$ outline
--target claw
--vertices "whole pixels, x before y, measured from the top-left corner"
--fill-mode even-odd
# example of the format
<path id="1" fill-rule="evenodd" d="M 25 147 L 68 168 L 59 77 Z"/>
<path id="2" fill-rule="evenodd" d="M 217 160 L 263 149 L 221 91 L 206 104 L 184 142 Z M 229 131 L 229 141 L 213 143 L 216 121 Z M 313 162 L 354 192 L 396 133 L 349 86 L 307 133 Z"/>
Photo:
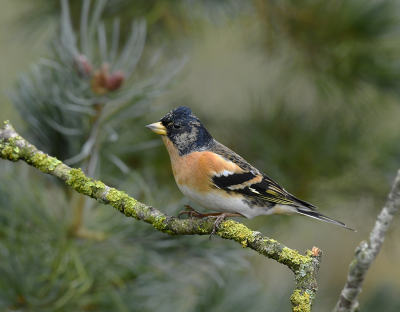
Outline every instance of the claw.
<path id="1" fill-rule="evenodd" d="M 223 213 L 218 216 L 216 216 L 216 219 L 213 225 L 213 229 L 209 237 L 210 242 L 211 241 L 212 236 L 216 234 L 216 232 L 219 228 L 220 223 L 227 217 L 233 215 L 228 213 Z"/>
<path id="2" fill-rule="evenodd" d="M 189 217 L 192 217 L 203 218 L 203 214 L 202 214 L 198 212 L 189 205 L 184 205 L 186 209 L 184 210 L 186 211 L 181 211 L 178 215 L 178 219 L 180 219 L 181 215 L 186 214 L 188 214 Z"/>
<path id="3" fill-rule="evenodd" d="M 198 212 L 189 205 L 184 205 L 186 209 L 187 210 L 181 211 L 178 215 L 178 219 L 180 219 L 181 215 L 186 214 L 190 217 L 195 217 L 201 219 L 205 217 L 210 218 L 216 219 L 213 225 L 213 229 L 211 233 L 209 238 L 211 242 L 211 240 L 212 236 L 216 234 L 216 232 L 219 228 L 220 223 L 226 218 L 229 217 L 243 217 L 243 215 L 236 213 L 200 213 Z"/>
<path id="4" fill-rule="evenodd" d="M 187 213 L 186 211 L 182 211 L 178 214 L 177 218 L 180 219 L 181 215 Z"/>
<path id="5" fill-rule="evenodd" d="M 213 229 L 213 230 L 210 235 L 209 238 L 210 242 L 212 240 L 212 236 L 216 234 L 216 232 L 214 228 Z"/>

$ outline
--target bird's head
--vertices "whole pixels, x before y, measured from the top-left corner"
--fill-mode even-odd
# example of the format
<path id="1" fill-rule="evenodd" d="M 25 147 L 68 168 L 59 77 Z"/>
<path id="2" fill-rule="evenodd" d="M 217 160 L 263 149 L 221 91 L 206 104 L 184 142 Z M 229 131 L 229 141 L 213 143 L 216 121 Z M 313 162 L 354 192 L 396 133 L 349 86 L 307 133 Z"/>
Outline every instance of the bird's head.
<path id="1" fill-rule="evenodd" d="M 156 133 L 166 137 L 171 141 L 178 150 L 181 155 L 185 155 L 195 151 L 201 150 L 207 146 L 213 141 L 212 137 L 200 121 L 192 112 L 190 108 L 181 105 L 170 112 L 160 119 L 160 121 L 146 126 L 149 129 Z"/>

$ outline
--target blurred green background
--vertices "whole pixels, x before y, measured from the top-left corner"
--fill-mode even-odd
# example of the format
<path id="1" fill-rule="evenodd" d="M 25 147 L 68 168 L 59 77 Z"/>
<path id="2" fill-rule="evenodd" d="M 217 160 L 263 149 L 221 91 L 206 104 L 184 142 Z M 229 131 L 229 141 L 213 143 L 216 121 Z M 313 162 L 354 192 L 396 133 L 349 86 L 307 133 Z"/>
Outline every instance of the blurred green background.
<path id="1" fill-rule="evenodd" d="M 301 252 L 316 246 L 325 251 L 318 277 L 319 289 L 313 311 L 331 311 L 338 300 L 356 246 L 368 237 L 400 165 L 400 14 L 398 1 L 381 0 L 313 1 L 158 0 L 146 1 L 110 0 L 64 2 L 64 15 L 61 19 L 61 2 L 50 0 L 3 0 L 0 5 L 0 121 L 10 119 L 17 131 L 45 152 L 84 170 L 91 175 L 168 214 L 175 215 L 189 202 L 179 191 L 173 180 L 168 155 L 160 139 L 144 127 L 179 105 L 190 106 L 215 138 L 235 151 L 297 196 L 318 206 L 321 212 L 356 229 L 357 233 L 301 216 L 274 216 L 238 221 Z M 289 311 L 294 276 L 286 267 L 217 237 L 172 237 L 157 232 L 150 226 L 118 214 L 115 210 L 73 193 L 57 181 L 24 164 L 0 161 L 0 310 L 6 311 Z M 380 253 L 368 273 L 360 299 L 362 311 L 400 311 L 399 222 L 396 216 Z M 68 20 L 67 6 L 70 10 L 71 24 Z"/>

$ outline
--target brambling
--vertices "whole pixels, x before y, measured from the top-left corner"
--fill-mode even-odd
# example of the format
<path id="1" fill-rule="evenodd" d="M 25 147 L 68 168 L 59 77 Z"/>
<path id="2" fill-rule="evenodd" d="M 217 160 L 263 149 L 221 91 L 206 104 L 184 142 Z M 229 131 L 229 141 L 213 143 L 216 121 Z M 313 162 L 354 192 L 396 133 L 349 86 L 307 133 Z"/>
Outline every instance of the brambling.
<path id="1" fill-rule="evenodd" d="M 240 156 L 222 144 L 216 141 L 189 108 L 180 106 L 161 118 L 159 122 L 145 126 L 161 136 L 170 156 L 172 168 L 176 183 L 183 194 L 198 205 L 211 210 L 218 211 L 218 213 L 199 213 L 186 204 L 187 210 L 180 213 L 178 217 L 185 213 L 195 217 L 211 217 L 216 219 L 210 238 L 215 232 L 221 222 L 227 217 L 242 217 L 251 218 L 262 215 L 285 215 L 298 214 L 307 216 L 344 227 L 353 230 L 342 223 L 316 212 L 317 207 L 290 194 L 276 182 L 247 162 Z"/>

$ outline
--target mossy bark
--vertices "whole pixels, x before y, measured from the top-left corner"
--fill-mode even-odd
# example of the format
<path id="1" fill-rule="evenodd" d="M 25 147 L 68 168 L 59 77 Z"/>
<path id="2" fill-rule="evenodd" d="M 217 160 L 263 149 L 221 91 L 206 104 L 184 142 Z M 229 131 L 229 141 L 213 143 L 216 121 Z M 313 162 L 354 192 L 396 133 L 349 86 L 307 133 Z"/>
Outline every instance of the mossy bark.
<path id="1" fill-rule="evenodd" d="M 139 202 L 123 192 L 110 187 L 99 181 L 94 180 L 88 177 L 79 169 L 74 169 L 64 164 L 59 160 L 44 153 L 18 135 L 8 120 L 0 130 L 0 157 L 13 161 L 22 160 L 45 173 L 52 175 L 62 180 L 78 192 L 84 195 L 91 197 L 104 204 L 111 205 L 125 215 L 148 223 L 161 232 L 171 235 L 210 235 L 213 228 L 213 221 L 193 218 L 182 220 L 172 216 L 168 216 L 156 209 Z M 236 241 L 244 248 L 249 248 L 263 255 L 287 266 L 294 272 L 296 287 L 291 298 L 293 311 L 300 312 L 310 312 L 317 290 L 316 276 L 322 259 L 322 251 L 314 247 L 312 251 L 307 250 L 306 255 L 301 255 L 296 251 L 285 246 L 274 240 L 264 236 L 259 232 L 253 231 L 242 224 L 231 220 L 225 220 L 221 224 L 217 234 L 223 238 Z"/>

